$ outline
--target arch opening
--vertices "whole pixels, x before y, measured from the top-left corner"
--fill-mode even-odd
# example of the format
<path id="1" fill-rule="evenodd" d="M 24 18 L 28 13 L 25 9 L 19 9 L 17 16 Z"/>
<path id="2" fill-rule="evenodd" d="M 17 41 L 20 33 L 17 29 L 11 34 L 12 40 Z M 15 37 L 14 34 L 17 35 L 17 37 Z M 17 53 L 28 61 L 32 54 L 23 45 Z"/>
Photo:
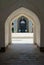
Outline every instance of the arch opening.
<path id="1" fill-rule="evenodd" d="M 13 25 L 12 21 L 13 22 L 17 17 L 17 19 L 22 16 L 26 17 L 27 18 L 29 19 L 27 20 L 31 20 L 34 25 L 33 28 L 34 32 L 33 30 L 34 34 L 34 43 L 36 43 L 39 47 L 40 45 L 40 21 L 37 15 L 33 12 L 25 8 L 22 7 L 18 9 L 11 14 L 10 15 L 7 19 L 5 23 L 5 48 L 10 42 L 11 44 L 11 23 Z M 13 32 L 14 32 L 14 31 L 13 30 Z"/>
<path id="2" fill-rule="evenodd" d="M 31 20 L 27 20 L 29 19 L 24 16 L 22 16 L 20 17 L 17 19 L 17 18 L 12 22 L 10 26 L 11 30 L 11 43 L 14 44 L 33 44 L 34 42 L 34 35 L 33 28 L 33 24 Z"/>

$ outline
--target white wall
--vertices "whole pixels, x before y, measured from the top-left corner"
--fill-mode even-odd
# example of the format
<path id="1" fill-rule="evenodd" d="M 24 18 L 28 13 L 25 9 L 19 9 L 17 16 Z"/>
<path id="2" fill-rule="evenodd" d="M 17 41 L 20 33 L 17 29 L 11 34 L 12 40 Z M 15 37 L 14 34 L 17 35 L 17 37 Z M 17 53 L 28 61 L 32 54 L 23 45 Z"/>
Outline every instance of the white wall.
<path id="1" fill-rule="evenodd" d="M 6 21 L 5 26 L 5 48 L 8 44 L 9 42 L 9 25 Z"/>

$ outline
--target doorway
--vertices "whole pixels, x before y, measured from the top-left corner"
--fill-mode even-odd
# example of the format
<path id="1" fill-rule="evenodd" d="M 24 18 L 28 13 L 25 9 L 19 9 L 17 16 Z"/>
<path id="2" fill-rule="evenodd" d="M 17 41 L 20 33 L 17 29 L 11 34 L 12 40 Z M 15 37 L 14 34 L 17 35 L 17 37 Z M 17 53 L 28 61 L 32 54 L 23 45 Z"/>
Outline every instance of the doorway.
<path id="1" fill-rule="evenodd" d="M 34 39 L 34 43 L 36 43 L 38 46 L 40 46 L 40 21 L 38 17 L 34 12 L 32 12 L 32 11 L 22 7 L 18 9 L 11 14 L 10 14 L 10 16 L 9 15 L 5 23 L 5 48 L 8 44 L 11 43 L 11 32 L 16 35 L 15 36 L 18 36 L 18 35 L 21 36 L 22 39 L 22 33 L 24 37 L 26 38 L 25 35 L 30 37 L 29 37 Z M 30 25 L 28 24 L 30 20 L 30 24 L 33 26 L 30 29 Z M 23 22 L 21 18 L 24 17 Z M 31 36 L 30 36 L 30 33 L 29 32 L 31 32 L 32 33 Z M 25 18 L 27 22 L 24 21 Z M 16 24 L 14 25 L 13 22 Z M 21 19 L 21 21 L 18 20 Z M 14 22 L 16 20 L 17 22 Z M 14 30 L 14 28 L 16 29 Z M 18 32 L 16 33 L 16 31 Z M 31 22 L 32 22 L 32 25 Z M 22 26 L 23 26 L 23 29 Z M 15 33 L 12 32 L 15 32 Z M 18 37 L 15 37 L 18 38 Z M 17 22 L 19 22 L 17 23 Z M 26 33 L 24 34 L 24 33 Z M 27 33 L 29 33 L 27 34 Z M 28 19 L 28 20 L 27 19 Z M 28 22 L 28 23 L 27 23 Z M 25 23 L 25 24 L 24 24 Z M 16 25 L 16 26 L 15 25 Z M 13 26 L 13 27 L 12 26 Z M 15 27 L 14 26 L 15 26 Z M 18 26 L 18 27 L 17 27 Z M 16 27 L 16 28 L 15 28 Z M 31 29 L 32 28 L 32 29 Z M 31 30 L 31 31 L 30 30 Z M 20 35 L 19 34 L 20 34 Z M 13 35 L 14 36 L 14 35 Z M 33 36 L 32 35 L 33 35 Z M 32 36 L 32 37 L 31 37 Z"/>
<path id="2" fill-rule="evenodd" d="M 31 20 L 27 20 L 29 19 L 24 16 L 20 16 L 17 20 L 17 18 L 12 22 L 10 28 L 11 26 L 11 43 L 14 44 L 34 44 L 34 31 L 33 33 L 34 29 L 33 31 L 33 25 L 34 25 Z"/>

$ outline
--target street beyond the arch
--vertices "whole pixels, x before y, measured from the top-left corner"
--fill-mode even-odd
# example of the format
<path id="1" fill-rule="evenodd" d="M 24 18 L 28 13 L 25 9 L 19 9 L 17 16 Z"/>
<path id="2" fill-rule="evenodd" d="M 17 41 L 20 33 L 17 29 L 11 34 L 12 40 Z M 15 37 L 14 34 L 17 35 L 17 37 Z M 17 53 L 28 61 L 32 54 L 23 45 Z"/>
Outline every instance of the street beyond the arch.
<path id="1" fill-rule="evenodd" d="M 13 33 L 12 32 L 11 37 L 12 44 L 33 44 L 34 42 L 34 33 Z"/>

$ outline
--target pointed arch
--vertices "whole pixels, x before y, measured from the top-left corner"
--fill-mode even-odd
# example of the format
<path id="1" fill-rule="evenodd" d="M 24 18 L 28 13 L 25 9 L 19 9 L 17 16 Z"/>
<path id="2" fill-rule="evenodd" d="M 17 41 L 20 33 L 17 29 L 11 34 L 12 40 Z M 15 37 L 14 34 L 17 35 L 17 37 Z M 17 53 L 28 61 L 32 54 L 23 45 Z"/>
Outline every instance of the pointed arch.
<path id="1" fill-rule="evenodd" d="M 5 23 L 5 46 L 7 46 L 9 42 L 10 43 L 11 43 L 10 36 L 11 38 L 10 34 L 10 30 L 9 26 L 13 20 L 21 16 L 24 16 L 28 18 L 29 19 L 31 19 L 34 25 L 34 42 L 37 43 L 38 46 L 40 46 L 40 21 L 38 17 L 35 13 L 28 9 L 23 7 L 20 8 L 11 13 L 8 17 Z"/>

